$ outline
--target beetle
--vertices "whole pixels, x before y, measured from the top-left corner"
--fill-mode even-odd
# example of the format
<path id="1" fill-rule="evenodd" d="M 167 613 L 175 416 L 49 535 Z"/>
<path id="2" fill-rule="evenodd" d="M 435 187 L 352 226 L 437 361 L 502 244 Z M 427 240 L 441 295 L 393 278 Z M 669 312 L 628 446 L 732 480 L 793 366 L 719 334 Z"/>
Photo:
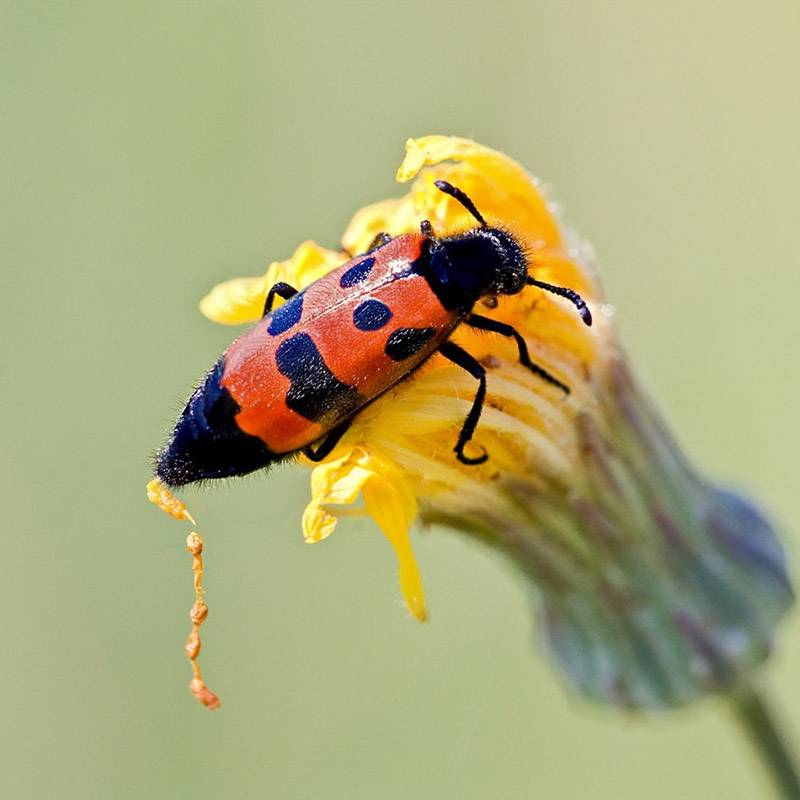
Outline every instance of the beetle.
<path id="1" fill-rule="evenodd" d="M 169 486 L 246 474 L 301 452 L 314 462 L 328 456 L 360 410 L 437 353 L 467 371 L 479 385 L 454 447 L 455 456 L 462 464 L 475 465 L 485 462 L 489 455 L 468 456 L 464 451 L 477 426 L 486 395 L 486 370 L 475 358 L 449 338 L 459 324 L 511 338 L 516 344 L 520 363 L 544 381 L 568 394 L 570 388 L 531 360 L 524 338 L 510 325 L 472 312 L 480 299 L 490 302 L 500 294 L 514 295 L 531 286 L 560 296 L 573 303 L 586 325 L 592 325 L 591 311 L 574 290 L 542 282 L 531 277 L 524 249 L 511 232 L 489 225 L 464 191 L 440 179 L 436 188 L 458 201 L 478 223 L 465 232 L 438 238 L 429 220 L 420 222 L 420 231 L 392 237 L 379 233 L 368 250 L 300 291 L 284 282 L 275 283 L 266 295 L 262 319 L 236 340 L 212 367 L 188 401 L 168 441 L 157 456 L 156 475 Z M 273 311 L 276 296 L 286 301 Z"/>

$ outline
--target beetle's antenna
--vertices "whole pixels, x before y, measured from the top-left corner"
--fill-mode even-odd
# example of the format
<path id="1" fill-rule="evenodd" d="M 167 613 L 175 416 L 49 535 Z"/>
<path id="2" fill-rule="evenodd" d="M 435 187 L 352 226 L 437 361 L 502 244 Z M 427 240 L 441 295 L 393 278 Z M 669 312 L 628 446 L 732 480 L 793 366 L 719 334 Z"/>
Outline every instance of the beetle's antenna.
<path id="1" fill-rule="evenodd" d="M 592 317 L 590 309 L 580 295 L 572 289 L 557 286 L 539 281 L 529 276 L 526 283 L 562 297 L 573 303 L 579 312 L 583 321 L 587 326 L 591 326 L 592 322 Z"/>
<path id="2" fill-rule="evenodd" d="M 477 209 L 473 201 L 463 191 L 443 180 L 436 180 L 434 183 L 438 189 L 444 193 L 449 195 L 455 199 L 480 223 L 481 227 L 486 227 L 487 224 L 484 218 Z"/>

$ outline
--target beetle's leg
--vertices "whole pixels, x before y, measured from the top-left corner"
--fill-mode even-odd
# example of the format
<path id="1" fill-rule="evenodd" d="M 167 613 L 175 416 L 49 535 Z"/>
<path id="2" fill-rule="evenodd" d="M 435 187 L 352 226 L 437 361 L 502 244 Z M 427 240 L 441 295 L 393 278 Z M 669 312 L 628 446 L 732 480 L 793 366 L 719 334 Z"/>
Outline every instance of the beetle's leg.
<path id="1" fill-rule="evenodd" d="M 287 283 L 283 282 L 278 282 L 271 287 L 266 296 L 263 313 L 263 317 L 271 312 L 274 301 L 276 295 L 286 300 L 297 294 L 298 290 Z"/>
<path id="2" fill-rule="evenodd" d="M 315 450 L 310 445 L 302 449 L 302 453 L 310 460 L 314 462 L 318 462 L 325 458 L 333 450 L 350 426 L 352 421 L 348 420 L 330 431 Z"/>
<path id="3" fill-rule="evenodd" d="M 466 324 L 477 329 L 496 333 L 514 339 L 517 345 L 520 363 L 545 381 L 560 389 L 566 394 L 570 393 L 570 388 L 541 367 L 531 361 L 525 340 L 511 325 L 476 314 L 472 314 L 466 319 Z"/>
<path id="4" fill-rule="evenodd" d="M 384 232 L 379 232 L 374 238 L 368 247 L 364 254 L 369 253 L 378 248 L 386 244 L 392 240 L 392 238 L 388 233 Z"/>
<path id="5" fill-rule="evenodd" d="M 486 394 L 486 370 L 474 357 L 453 342 L 447 341 L 439 348 L 439 352 L 446 358 L 458 366 L 463 368 L 480 382 L 471 408 L 460 431 L 454 450 L 459 461 L 464 464 L 473 465 L 484 463 L 489 457 L 484 450 L 481 456 L 473 458 L 464 455 L 464 447 L 472 438 L 481 414 Z"/>

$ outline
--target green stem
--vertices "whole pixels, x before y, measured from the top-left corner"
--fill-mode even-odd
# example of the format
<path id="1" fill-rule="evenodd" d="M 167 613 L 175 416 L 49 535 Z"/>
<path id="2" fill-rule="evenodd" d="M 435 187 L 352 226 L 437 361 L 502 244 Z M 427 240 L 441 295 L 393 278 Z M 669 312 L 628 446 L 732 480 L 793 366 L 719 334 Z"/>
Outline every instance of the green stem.
<path id="1" fill-rule="evenodd" d="M 800 776 L 784 737 L 771 710 L 759 692 L 753 686 L 745 686 L 731 695 L 733 710 L 736 717 L 769 775 L 780 797 L 784 800 L 800 800 Z"/>

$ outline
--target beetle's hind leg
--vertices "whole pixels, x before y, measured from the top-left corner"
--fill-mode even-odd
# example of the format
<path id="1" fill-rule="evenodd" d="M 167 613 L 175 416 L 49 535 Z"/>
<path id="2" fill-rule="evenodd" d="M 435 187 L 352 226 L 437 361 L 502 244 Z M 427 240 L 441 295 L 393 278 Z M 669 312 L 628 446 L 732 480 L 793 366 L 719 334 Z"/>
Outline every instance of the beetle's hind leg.
<path id="1" fill-rule="evenodd" d="M 473 356 L 454 343 L 447 341 L 439 348 L 439 352 L 446 358 L 458 366 L 462 368 L 479 381 L 479 386 L 471 407 L 460 432 L 454 451 L 460 462 L 469 465 L 477 465 L 485 462 L 489 458 L 485 451 L 480 456 L 472 458 L 464 454 L 464 447 L 472 439 L 482 411 L 486 395 L 486 370 Z"/>
<path id="2" fill-rule="evenodd" d="M 278 282 L 271 287 L 266 296 L 263 312 L 263 317 L 270 313 L 276 296 L 278 296 L 285 300 L 287 300 L 299 292 L 289 284 L 284 282 Z"/>
<path id="3" fill-rule="evenodd" d="M 310 460 L 316 463 L 320 461 L 330 454 L 350 426 L 352 421 L 348 420 L 330 431 L 315 450 L 310 446 L 303 448 L 302 453 Z"/>
<path id="4" fill-rule="evenodd" d="M 472 313 L 466 320 L 466 324 L 473 328 L 499 334 L 514 339 L 517 345 L 520 363 L 546 382 L 560 389 L 566 394 L 570 393 L 569 387 L 541 367 L 531 361 L 525 340 L 514 327 L 496 320 Z"/>

